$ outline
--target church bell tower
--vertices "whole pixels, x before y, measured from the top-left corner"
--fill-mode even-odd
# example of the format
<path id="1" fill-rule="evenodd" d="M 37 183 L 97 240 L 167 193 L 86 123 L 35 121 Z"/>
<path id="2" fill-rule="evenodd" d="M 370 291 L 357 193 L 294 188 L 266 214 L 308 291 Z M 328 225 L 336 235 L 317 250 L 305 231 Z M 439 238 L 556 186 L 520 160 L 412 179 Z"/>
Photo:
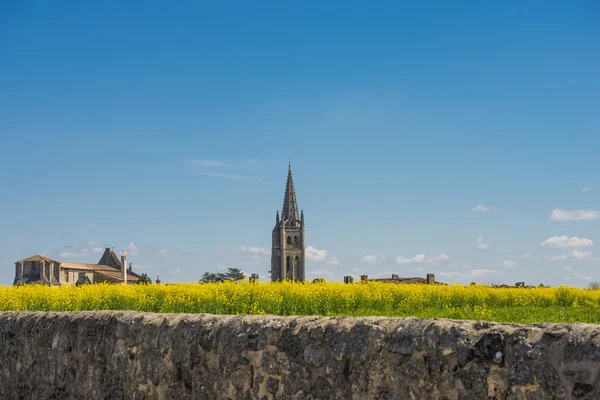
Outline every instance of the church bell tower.
<path id="1" fill-rule="evenodd" d="M 299 214 L 295 191 L 292 176 L 291 163 L 288 168 L 288 174 L 281 218 L 277 211 L 275 228 L 274 226 L 272 233 L 271 281 L 275 281 L 288 279 L 296 281 L 305 281 L 305 233 L 304 214 L 302 210 Z"/>

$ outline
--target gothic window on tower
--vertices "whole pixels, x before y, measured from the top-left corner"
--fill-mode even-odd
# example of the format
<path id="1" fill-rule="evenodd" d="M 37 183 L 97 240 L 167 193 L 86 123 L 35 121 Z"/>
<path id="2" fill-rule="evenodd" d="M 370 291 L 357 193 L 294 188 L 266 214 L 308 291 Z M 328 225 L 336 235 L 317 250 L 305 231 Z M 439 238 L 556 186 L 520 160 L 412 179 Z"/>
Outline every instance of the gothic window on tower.
<path id="1" fill-rule="evenodd" d="M 295 236 L 294 239 L 294 245 L 297 245 L 298 243 L 298 236 Z"/>
<path id="2" fill-rule="evenodd" d="M 295 259 L 293 271 L 293 279 L 297 279 L 298 277 L 298 271 L 299 259 L 296 255 Z"/>
<path id="3" fill-rule="evenodd" d="M 291 236 L 288 236 L 287 239 L 287 244 L 291 244 Z"/>

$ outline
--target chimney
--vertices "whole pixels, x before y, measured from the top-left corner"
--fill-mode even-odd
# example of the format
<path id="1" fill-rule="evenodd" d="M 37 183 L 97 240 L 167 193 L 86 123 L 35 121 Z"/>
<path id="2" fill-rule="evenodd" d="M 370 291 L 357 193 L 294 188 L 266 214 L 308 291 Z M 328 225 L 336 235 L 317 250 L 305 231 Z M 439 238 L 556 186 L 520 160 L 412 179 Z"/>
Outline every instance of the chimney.
<path id="1" fill-rule="evenodd" d="M 129 263 L 129 271 L 132 271 L 132 263 Z"/>
<path id="2" fill-rule="evenodd" d="M 348 276 L 344 276 L 344 283 L 349 284 L 353 283 L 354 281 L 354 280 L 353 276 L 349 275 Z"/>
<path id="3" fill-rule="evenodd" d="M 368 281 L 368 275 L 361 275 L 361 281 Z"/>
<path id="4" fill-rule="evenodd" d="M 396 274 L 392 274 L 392 275 L 391 279 L 394 280 L 399 280 L 399 276 Z"/>
<path id="5" fill-rule="evenodd" d="M 122 250 L 121 259 L 121 275 L 123 282 L 123 284 L 127 284 L 127 255 L 125 250 Z"/>
<path id="6" fill-rule="evenodd" d="M 428 273 L 427 276 L 426 281 L 427 279 L 427 284 L 435 284 L 435 277 L 433 273 Z"/>

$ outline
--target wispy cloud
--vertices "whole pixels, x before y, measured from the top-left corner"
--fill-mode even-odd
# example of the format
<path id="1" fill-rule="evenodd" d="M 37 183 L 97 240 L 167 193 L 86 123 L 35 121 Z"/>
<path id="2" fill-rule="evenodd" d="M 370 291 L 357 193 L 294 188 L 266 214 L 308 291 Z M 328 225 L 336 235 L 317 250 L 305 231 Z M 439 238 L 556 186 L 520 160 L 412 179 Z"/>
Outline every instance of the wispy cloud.
<path id="1" fill-rule="evenodd" d="M 333 275 L 332 271 L 328 270 L 321 269 L 317 269 L 317 270 L 310 271 L 310 274 L 314 276 L 320 277 L 327 276 L 331 276 Z"/>
<path id="2" fill-rule="evenodd" d="M 104 249 L 99 247 L 95 247 L 94 249 L 93 247 L 91 251 L 94 253 L 100 253 L 104 252 Z"/>
<path id="3" fill-rule="evenodd" d="M 59 256 L 65 258 L 86 258 L 90 256 L 89 252 L 85 251 L 75 252 L 70 252 L 68 251 L 59 253 Z M 86 249 L 81 249 L 84 250 Z"/>
<path id="4" fill-rule="evenodd" d="M 465 272 L 453 271 L 442 271 L 438 273 L 444 277 L 460 277 L 481 278 L 487 276 L 491 274 L 503 274 L 503 272 L 493 270 L 485 269 L 471 269 Z"/>
<path id="5" fill-rule="evenodd" d="M 494 210 L 494 209 L 495 208 L 482 205 L 477 205 L 472 209 L 473 211 L 488 212 Z"/>
<path id="6" fill-rule="evenodd" d="M 503 267 L 508 269 L 512 269 L 516 268 L 517 264 L 515 261 L 509 260 L 503 260 L 502 265 Z"/>
<path id="7" fill-rule="evenodd" d="M 313 261 L 322 261 L 326 259 L 327 255 L 327 251 L 323 249 L 319 249 L 315 248 L 312 246 L 307 246 L 305 251 L 306 255 L 307 258 Z"/>
<path id="8" fill-rule="evenodd" d="M 340 260 L 336 257 L 332 257 L 331 259 L 326 260 L 326 264 L 331 265 L 338 265 L 340 264 Z"/>
<path id="9" fill-rule="evenodd" d="M 126 248 L 124 248 L 126 249 L 129 255 L 139 255 L 140 251 L 140 247 L 133 242 L 130 242 Z"/>
<path id="10" fill-rule="evenodd" d="M 592 188 L 594 187 L 583 187 L 581 191 L 584 192 L 588 192 L 594 189 Z"/>
<path id="11" fill-rule="evenodd" d="M 485 240 L 481 235 L 479 238 L 475 240 L 475 241 L 472 245 L 472 247 L 482 250 L 487 250 L 491 248 L 491 244 L 490 243 L 485 241 Z"/>
<path id="12" fill-rule="evenodd" d="M 233 164 L 228 162 L 214 160 L 202 159 L 191 159 L 193 160 L 189 160 L 192 164 L 204 167 L 230 167 L 237 166 L 237 164 Z"/>
<path id="13" fill-rule="evenodd" d="M 428 258 L 423 254 L 418 254 L 413 257 L 407 258 L 400 256 L 396 257 L 396 263 L 401 264 L 421 263 L 424 262 L 429 263 L 441 261 L 446 261 L 450 258 L 446 254 L 442 254 Z"/>
<path id="14" fill-rule="evenodd" d="M 271 253 L 265 248 L 256 246 L 248 247 L 244 245 L 240 247 L 240 251 L 244 252 L 248 252 L 256 254 L 268 255 Z"/>
<path id="15" fill-rule="evenodd" d="M 202 175 L 212 177 L 220 178 L 224 179 L 241 181 L 248 182 L 259 182 L 247 176 L 221 173 L 209 172 L 198 172 L 199 175 Z"/>
<path id="16" fill-rule="evenodd" d="M 555 256 L 547 256 L 544 258 L 548 261 L 563 261 L 568 259 L 580 261 L 586 260 L 592 258 L 592 252 L 588 251 L 583 251 L 575 249 L 568 253 Z"/>
<path id="17" fill-rule="evenodd" d="M 555 236 L 546 240 L 539 245 L 542 247 L 567 248 L 575 248 L 590 247 L 594 245 L 593 241 L 589 239 L 576 237 L 559 236 Z"/>
<path id="18" fill-rule="evenodd" d="M 592 252 L 588 251 L 583 251 L 576 249 L 571 252 L 570 253 L 570 254 L 574 259 L 579 260 L 584 260 L 592 257 Z"/>
<path id="19" fill-rule="evenodd" d="M 387 259 L 384 255 L 380 254 L 378 255 L 367 255 L 361 258 L 361 263 L 368 264 L 379 264 L 385 262 Z"/>
<path id="20" fill-rule="evenodd" d="M 159 250 L 158 249 L 158 254 L 164 255 L 169 253 L 168 249 L 164 248 Z"/>
<path id="21" fill-rule="evenodd" d="M 600 211 L 592 210 L 574 210 L 554 209 L 551 214 L 549 218 L 554 221 L 581 221 L 585 220 L 588 221 L 593 220 L 600 219 Z"/>

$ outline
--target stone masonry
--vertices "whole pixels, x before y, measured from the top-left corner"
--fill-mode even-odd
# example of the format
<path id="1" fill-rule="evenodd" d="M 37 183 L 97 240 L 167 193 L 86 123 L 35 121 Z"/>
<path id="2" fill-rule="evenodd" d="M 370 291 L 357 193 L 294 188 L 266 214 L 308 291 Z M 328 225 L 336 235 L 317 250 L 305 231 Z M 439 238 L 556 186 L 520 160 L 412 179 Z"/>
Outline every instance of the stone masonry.
<path id="1" fill-rule="evenodd" d="M 380 317 L 353 318 L 193 315 L 103 311 L 74 313 L 0 312 L 0 398 L 8 399 L 268 399 L 600 399 L 600 326 L 581 324 L 504 325 L 484 322 Z"/>

